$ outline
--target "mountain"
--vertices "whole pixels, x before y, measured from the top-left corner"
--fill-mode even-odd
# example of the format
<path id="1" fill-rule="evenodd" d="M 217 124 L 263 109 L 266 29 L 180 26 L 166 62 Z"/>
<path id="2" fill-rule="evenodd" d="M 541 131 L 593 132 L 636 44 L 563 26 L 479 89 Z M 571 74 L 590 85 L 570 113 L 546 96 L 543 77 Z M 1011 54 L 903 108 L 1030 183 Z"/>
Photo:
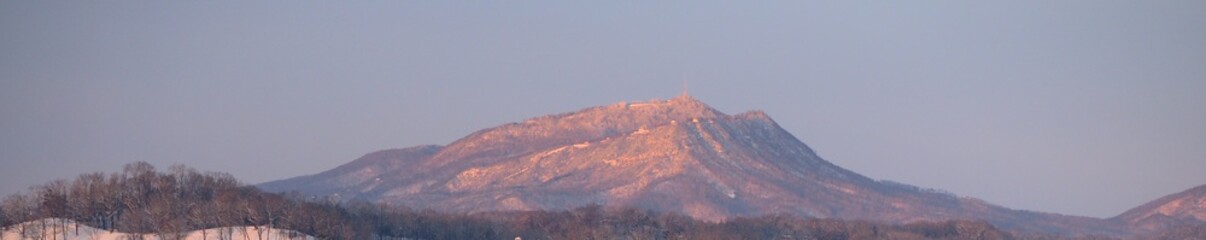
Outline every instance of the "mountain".
<path id="1" fill-rule="evenodd" d="M 732 217 L 784 214 L 806 217 L 853 219 L 900 223 L 922 220 L 982 219 L 1004 229 L 1064 234 L 1127 235 L 1127 230 L 1118 221 L 1007 209 L 984 201 L 887 181 L 878 181 L 829 163 L 759 110 L 729 116 L 685 94 L 672 99 L 607 105 L 561 114 L 539 117 L 478 131 L 445 146 L 424 146 L 376 152 L 339 167 L 318 174 L 264 183 L 259 187 L 271 191 L 300 191 L 304 193 L 357 198 L 453 212 L 474 212 L 508 210 L 564 209 L 591 204 L 638 207 L 662 211 L 678 211 L 699 219 L 717 221 Z"/>
<path id="2" fill-rule="evenodd" d="M 1163 197 L 1127 211 L 1111 219 L 1118 221 L 1122 221 L 1135 228 L 1140 232 L 1155 232 L 1183 225 L 1199 225 L 1206 224 L 1206 185 L 1201 185 L 1190 189 Z"/>

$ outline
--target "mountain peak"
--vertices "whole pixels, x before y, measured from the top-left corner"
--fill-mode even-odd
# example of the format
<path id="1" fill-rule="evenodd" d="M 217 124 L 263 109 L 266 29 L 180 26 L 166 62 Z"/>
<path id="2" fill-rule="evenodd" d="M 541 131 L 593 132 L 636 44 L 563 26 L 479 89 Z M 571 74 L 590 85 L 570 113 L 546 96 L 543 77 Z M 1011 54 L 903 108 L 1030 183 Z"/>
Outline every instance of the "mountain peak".
<path id="1" fill-rule="evenodd" d="M 686 94 L 665 100 L 656 99 L 640 102 L 621 102 L 603 109 L 605 111 L 599 113 L 607 115 L 628 116 L 639 118 L 654 118 L 666 120 L 677 120 L 681 121 L 696 118 L 714 118 L 728 116 L 720 111 L 714 109 L 705 103 Z M 585 110 L 573 113 L 571 115 L 589 114 L 593 113 L 592 109 Z"/>
<path id="2" fill-rule="evenodd" d="M 708 105 L 701 101 L 689 95 L 684 94 L 668 100 L 667 101 L 668 104 L 674 107 L 688 108 L 695 109 L 704 109 L 712 111 L 716 111 Z"/>
<path id="3" fill-rule="evenodd" d="M 774 122 L 769 115 L 763 111 L 759 110 L 748 111 L 734 116 L 739 119 L 748 120 L 757 120 L 761 121 Z"/>
<path id="4" fill-rule="evenodd" d="M 695 103 L 702 104 L 702 102 L 688 94 L 684 93 L 683 93 L 669 100 L 672 101 L 687 103 Z"/>

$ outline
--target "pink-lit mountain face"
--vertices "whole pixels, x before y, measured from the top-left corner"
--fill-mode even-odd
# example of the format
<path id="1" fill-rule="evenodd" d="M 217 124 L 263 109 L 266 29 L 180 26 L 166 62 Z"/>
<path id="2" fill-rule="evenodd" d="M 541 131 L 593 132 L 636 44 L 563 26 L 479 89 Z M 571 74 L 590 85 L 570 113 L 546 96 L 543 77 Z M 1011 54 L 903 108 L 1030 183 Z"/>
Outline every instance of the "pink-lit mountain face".
<path id="1" fill-rule="evenodd" d="M 1181 192 L 1163 197 L 1127 211 L 1112 219 L 1122 221 L 1135 228 L 1136 232 L 1156 232 L 1173 227 L 1184 225 L 1197 225 L 1206 224 L 1206 185 L 1202 185 Z"/>
<path id="2" fill-rule="evenodd" d="M 365 199 L 445 211 L 470 212 L 572 208 L 589 204 L 632 207 L 679 212 L 701 219 L 717 221 L 732 217 L 784 214 L 806 217 L 854 219 L 899 223 L 923 220 L 982 219 L 1004 229 L 1055 233 L 1121 235 L 1130 233 L 1120 221 L 1013 210 L 980 201 L 897 183 L 877 181 L 828 162 L 762 112 L 754 111 L 730 116 L 686 95 L 672 99 L 598 106 L 570 113 L 545 116 L 478 131 L 446 146 L 424 146 L 375 152 L 327 172 L 260 184 L 269 191 L 299 191 L 303 193 Z"/>

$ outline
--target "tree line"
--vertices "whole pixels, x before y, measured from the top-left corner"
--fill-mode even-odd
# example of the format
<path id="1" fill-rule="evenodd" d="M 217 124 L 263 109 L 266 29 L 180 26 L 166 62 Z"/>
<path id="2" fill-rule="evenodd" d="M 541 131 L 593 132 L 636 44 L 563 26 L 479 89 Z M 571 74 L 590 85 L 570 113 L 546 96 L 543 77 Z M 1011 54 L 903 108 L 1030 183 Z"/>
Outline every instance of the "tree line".
<path id="1" fill-rule="evenodd" d="M 227 173 L 202 173 L 181 165 L 172 166 L 165 172 L 156 171 L 155 167 L 145 162 L 135 162 L 124 166 L 121 172 L 109 174 L 99 173 L 81 174 L 73 180 L 56 180 L 31 188 L 29 193 L 8 196 L 0 204 L 0 225 L 5 228 L 18 227 L 22 233 L 38 229 L 27 229 L 18 223 L 52 218 L 73 220 L 78 223 L 104 230 L 134 233 L 149 233 L 159 235 L 161 239 L 176 239 L 188 231 L 231 226 L 260 226 L 285 229 L 298 229 L 304 227 L 325 238 L 347 238 L 333 233 L 346 234 L 330 229 L 340 225 L 317 225 L 333 220 L 341 209 L 335 204 L 306 201 L 286 195 L 261 192 L 254 187 L 244 185 Z M 214 237 L 229 236 L 232 232 L 214 232 Z M 66 227 L 61 222 L 48 227 Z"/>
<path id="2" fill-rule="evenodd" d="M 283 194 L 263 192 L 252 186 L 244 185 L 227 173 L 202 173 L 184 166 L 172 166 L 162 173 L 144 161 L 124 165 L 122 172 L 108 174 L 98 173 L 83 174 L 72 180 L 58 180 L 34 187 L 27 193 L 9 196 L 0 203 L 0 224 L 5 230 L 36 231 L 18 223 L 47 219 L 66 219 L 103 230 L 157 235 L 162 239 L 179 239 L 188 231 L 238 226 L 251 226 L 283 229 L 324 239 L 514 239 L 518 237 L 524 239 L 1013 239 L 1012 235 L 981 221 L 920 222 L 901 225 L 893 225 L 861 221 L 821 219 L 803 219 L 784 215 L 733 219 L 720 223 L 700 221 L 678 213 L 664 213 L 626 208 L 610 208 L 594 205 L 559 211 L 490 212 L 470 214 L 441 212 L 359 201 L 346 201 L 288 193 Z M 201 233 L 212 238 L 227 239 L 234 234 L 249 234 L 227 230 Z M 49 227 L 67 228 L 67 224 L 49 224 Z"/>

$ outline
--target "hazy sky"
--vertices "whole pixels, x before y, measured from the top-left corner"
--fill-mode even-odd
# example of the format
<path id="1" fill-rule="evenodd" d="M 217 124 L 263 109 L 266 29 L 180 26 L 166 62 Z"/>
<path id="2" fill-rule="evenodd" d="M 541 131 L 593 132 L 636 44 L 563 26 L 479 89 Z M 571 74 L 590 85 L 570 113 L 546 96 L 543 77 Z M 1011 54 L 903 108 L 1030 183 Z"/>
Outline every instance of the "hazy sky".
<path id="1" fill-rule="evenodd" d="M 477 130 L 527 118 L 618 102 L 674 97 L 688 80 L 691 94 L 727 114 L 760 108 L 829 161 L 871 177 L 946 190 L 1013 208 L 1102 217 L 1111 216 L 1155 198 L 1206 183 L 1206 14 L 1206 1 L 970 1 L 841 1 L 837 3 L 763 2 L 635 2 L 597 4 L 557 1 L 492 2 L 376 1 L 331 4 L 302 1 L 17 1 L 0 2 L 0 195 L 24 191 L 28 186 L 93 171 L 117 172 L 125 162 L 148 161 L 163 169 L 178 162 L 203 170 L 230 172 L 248 184 L 314 173 L 345 163 L 371 151 L 425 144 L 445 144 Z"/>

